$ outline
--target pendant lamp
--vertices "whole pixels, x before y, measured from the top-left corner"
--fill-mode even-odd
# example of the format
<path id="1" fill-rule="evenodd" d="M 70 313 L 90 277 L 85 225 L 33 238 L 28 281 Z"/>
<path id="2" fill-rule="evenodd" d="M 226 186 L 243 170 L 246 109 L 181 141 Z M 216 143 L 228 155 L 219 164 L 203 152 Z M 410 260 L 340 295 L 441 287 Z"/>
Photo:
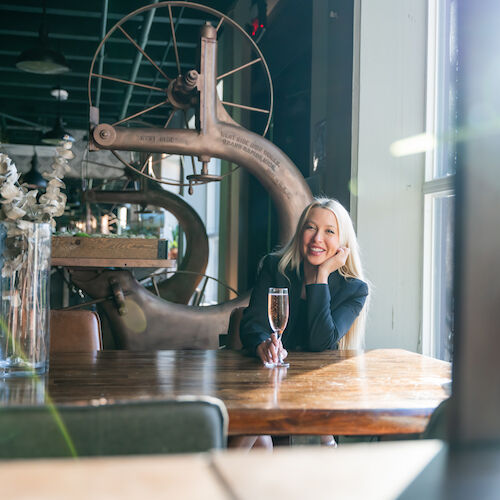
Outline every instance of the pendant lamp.
<path id="1" fill-rule="evenodd" d="M 47 186 L 47 181 L 41 174 L 38 169 L 38 158 L 35 150 L 34 154 L 31 161 L 31 169 L 27 173 L 23 175 L 23 182 L 27 184 L 31 188 L 38 188 Z"/>
<path id="2" fill-rule="evenodd" d="M 48 34 L 46 23 L 46 10 L 44 1 L 43 8 L 42 21 L 39 30 L 39 39 L 37 45 L 21 53 L 16 62 L 16 67 L 21 70 L 32 73 L 43 74 L 54 74 L 63 73 L 70 70 L 62 53 L 52 50 L 49 45 Z"/>
<path id="3" fill-rule="evenodd" d="M 43 135 L 41 140 L 43 144 L 48 144 L 57 146 L 61 145 L 65 142 L 69 141 L 74 142 L 75 140 L 73 136 L 68 132 L 64 128 L 63 122 L 61 116 L 57 117 L 54 127 Z"/>

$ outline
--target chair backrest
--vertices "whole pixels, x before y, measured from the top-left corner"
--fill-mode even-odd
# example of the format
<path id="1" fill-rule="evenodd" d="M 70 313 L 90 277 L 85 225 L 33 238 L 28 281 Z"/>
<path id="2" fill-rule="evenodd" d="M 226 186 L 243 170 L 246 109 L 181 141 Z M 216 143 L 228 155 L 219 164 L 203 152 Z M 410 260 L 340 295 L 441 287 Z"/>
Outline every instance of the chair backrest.
<path id="1" fill-rule="evenodd" d="M 87 352 L 102 349 L 102 343 L 101 324 L 99 316 L 96 312 L 85 310 L 51 310 L 50 325 L 50 352 Z"/>
<path id="2" fill-rule="evenodd" d="M 240 324 L 245 307 L 238 307 L 232 310 L 230 317 L 228 329 L 228 333 L 226 341 L 226 346 L 231 349 L 236 350 L 242 350 L 242 345 L 239 334 Z"/>
<path id="3" fill-rule="evenodd" d="M 437 407 L 432 414 L 424 432 L 422 433 L 421 438 L 426 439 L 435 439 L 448 440 L 448 423 L 450 408 L 450 397 L 442 402 Z"/>
<path id="4" fill-rule="evenodd" d="M 200 452 L 226 447 L 227 427 L 227 413 L 224 405 L 219 399 L 200 397 L 182 397 L 174 400 L 107 404 L 101 406 L 17 407 L 0 407 L 0 458 L 40 458 L 82 456 L 101 456 Z"/>

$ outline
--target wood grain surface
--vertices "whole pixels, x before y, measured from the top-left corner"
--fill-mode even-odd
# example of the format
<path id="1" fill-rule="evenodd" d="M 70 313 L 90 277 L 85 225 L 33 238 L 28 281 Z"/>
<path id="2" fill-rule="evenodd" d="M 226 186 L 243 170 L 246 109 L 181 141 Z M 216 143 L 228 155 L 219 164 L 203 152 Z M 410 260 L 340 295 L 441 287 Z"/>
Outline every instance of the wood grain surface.
<path id="1" fill-rule="evenodd" d="M 176 264 L 176 260 L 164 259 L 115 258 L 92 258 L 70 257 L 52 257 L 51 262 L 51 266 L 78 267 L 119 267 L 142 268 L 173 268 Z"/>
<path id="2" fill-rule="evenodd" d="M 52 256 L 55 258 L 106 258 L 137 259 L 152 259 L 165 258 L 165 255 L 159 250 L 165 240 L 160 240 L 152 238 L 132 238 L 82 237 L 60 236 L 52 236 Z"/>
<path id="3" fill-rule="evenodd" d="M 152 499 L 215 500 L 234 499 L 229 495 L 221 482 L 211 468 L 209 455 L 197 454 L 161 456 L 97 458 L 0 461 L 0 483 L 2 487 L 2 499 L 7 500 L 106 500 L 115 498 L 122 500 Z"/>
<path id="4" fill-rule="evenodd" d="M 278 449 L 271 453 L 256 450 L 249 453 L 237 449 L 203 454 L 68 459 L 0 461 L 0 483 L 2 487 L 2 499 L 31 500 L 141 499 L 224 500 L 272 500 L 281 499 L 294 500 L 315 499 L 384 500 L 397 498 L 406 487 L 445 447 L 441 442 L 428 440 L 344 445 L 335 450 L 306 447 Z M 439 487 L 434 487 L 434 494 L 424 498 L 433 498 L 440 493 Z M 440 470 L 438 478 L 446 476 Z"/>
<path id="5" fill-rule="evenodd" d="M 334 434 L 343 435 L 402 434 L 422 432 L 434 408 L 449 395 L 451 369 L 448 363 L 399 349 L 382 349 L 359 353 L 352 351 L 328 351 L 320 353 L 292 352 L 289 356 L 290 367 L 269 369 L 262 366 L 258 360 L 230 350 L 159 351 L 146 353 L 126 351 L 103 351 L 92 353 L 56 353 L 52 356 L 48 379 L 5 379 L 0 385 L 0 405 L 40 404 L 48 394 L 55 403 L 86 404 L 104 404 L 109 401 L 166 398 L 181 395 L 210 395 L 221 399 L 229 411 L 229 434 Z"/>

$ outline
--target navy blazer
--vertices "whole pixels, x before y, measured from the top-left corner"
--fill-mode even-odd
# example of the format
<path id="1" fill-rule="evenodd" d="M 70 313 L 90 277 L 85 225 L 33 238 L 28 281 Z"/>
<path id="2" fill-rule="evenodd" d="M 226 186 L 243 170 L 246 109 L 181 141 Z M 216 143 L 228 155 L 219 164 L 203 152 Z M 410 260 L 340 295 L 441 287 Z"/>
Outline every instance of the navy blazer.
<path id="1" fill-rule="evenodd" d="M 280 256 L 269 254 L 264 259 L 252 292 L 249 305 L 244 312 L 240 326 L 240 337 L 244 348 L 255 354 L 257 346 L 271 335 L 267 309 L 268 287 L 284 287 L 289 289 L 289 299 L 290 311 L 289 320 L 283 336 L 284 347 L 290 350 L 297 348 L 297 339 L 301 339 L 301 349 L 312 351 L 322 351 L 326 349 L 336 349 L 338 341 L 346 334 L 365 303 L 368 292 L 368 285 L 361 280 L 353 278 L 345 279 L 336 271 L 330 274 L 327 284 L 316 284 L 306 285 L 306 298 L 305 309 L 307 318 L 300 317 L 301 302 L 300 298 L 303 280 L 295 271 L 288 270 L 286 277 L 277 270 Z"/>

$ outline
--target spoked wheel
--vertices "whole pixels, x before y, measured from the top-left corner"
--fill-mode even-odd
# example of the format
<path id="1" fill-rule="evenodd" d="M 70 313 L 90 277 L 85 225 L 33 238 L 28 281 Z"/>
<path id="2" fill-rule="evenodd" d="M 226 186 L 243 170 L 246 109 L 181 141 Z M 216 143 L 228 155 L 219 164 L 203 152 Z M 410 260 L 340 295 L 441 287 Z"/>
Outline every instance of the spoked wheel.
<path id="1" fill-rule="evenodd" d="M 222 121 L 239 124 L 243 121 L 247 129 L 253 129 L 248 125 L 253 115 L 266 116 L 263 126 L 254 132 L 263 135 L 267 133 L 271 120 L 273 101 L 273 87 L 268 67 L 259 48 L 243 28 L 221 12 L 202 5 L 184 1 L 165 1 L 143 7 L 129 14 L 115 24 L 108 32 L 99 45 L 92 61 L 88 83 L 88 95 L 91 109 L 98 109 L 98 121 L 114 126 L 137 127 L 137 121 L 146 122 L 154 128 L 200 128 L 198 81 L 200 66 L 197 54 L 200 28 L 208 23 L 215 27 L 218 39 L 240 37 L 246 45 L 247 60 L 238 65 L 219 63 L 217 82 L 224 82 L 236 77 L 248 78 L 251 71 L 260 71 L 256 78 L 265 79 L 268 90 L 268 102 L 264 108 L 256 108 L 244 102 L 240 103 L 217 98 L 217 114 Z M 191 156 L 192 174 L 182 179 L 171 179 L 163 175 L 160 168 L 152 168 L 150 155 L 140 164 L 129 161 L 126 155 L 114 150 L 115 157 L 141 175 L 164 184 L 193 186 L 222 179 L 208 173 L 206 162 L 201 159 L 203 166 L 197 171 L 196 160 Z M 128 57 L 129 68 L 123 64 L 123 53 Z M 191 125 L 193 114 L 196 122 Z"/>

